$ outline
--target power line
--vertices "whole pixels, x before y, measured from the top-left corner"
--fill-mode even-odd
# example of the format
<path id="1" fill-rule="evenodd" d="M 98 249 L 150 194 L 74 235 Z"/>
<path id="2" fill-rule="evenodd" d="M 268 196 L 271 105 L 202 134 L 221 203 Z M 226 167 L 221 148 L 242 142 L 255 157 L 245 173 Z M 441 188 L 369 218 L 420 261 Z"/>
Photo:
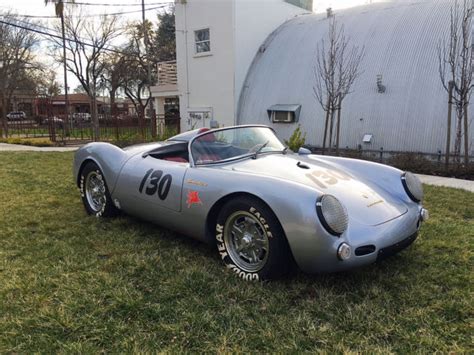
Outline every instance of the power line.
<path id="1" fill-rule="evenodd" d="M 44 16 L 36 15 L 32 15 L 12 14 L 8 14 L 8 16 L 13 17 L 31 18 L 38 19 L 58 19 L 58 17 L 56 16 L 52 16 L 42 15 Z M 89 15 L 86 17 L 92 17 L 113 16 L 136 13 L 140 13 L 143 11 L 141 10 L 132 10 L 134 11 L 130 11 L 111 13 L 97 14 L 93 15 Z M 164 8 L 169 6 L 173 3 L 166 3 L 168 4 L 163 4 L 159 6 L 148 8 L 144 10 L 146 11 L 150 11 Z"/>
<path id="2" fill-rule="evenodd" d="M 43 35 L 48 36 L 53 38 L 62 39 L 62 36 L 35 29 L 28 27 L 0 20 L 0 23 L 3 24 L 22 29 Z M 85 46 L 95 48 L 99 48 L 99 47 L 93 44 L 88 43 L 84 41 L 74 40 L 69 38 L 65 38 L 67 42 L 72 42 Z M 114 49 L 105 47 L 101 48 L 105 51 L 107 51 L 123 55 L 127 53 Z"/>
<path id="3" fill-rule="evenodd" d="M 32 22 L 16 19 L 13 20 L 17 23 L 23 24 L 25 26 L 33 26 L 33 27 L 48 31 L 48 32 L 52 32 L 54 34 L 60 35 L 62 39 L 62 35 L 61 30 L 47 27 L 39 23 Z M 84 37 L 77 36 L 78 39 L 84 42 L 88 40 L 83 38 Z M 31 29 L 34 30 L 34 28 Z"/>
<path id="4" fill-rule="evenodd" d="M 136 6 L 140 6 L 142 5 L 138 3 L 136 4 L 120 4 L 100 3 L 95 3 L 79 2 L 67 1 L 63 1 L 64 4 L 84 5 L 87 6 L 110 6 L 119 7 L 123 6 L 124 7 Z M 172 1 L 161 1 L 163 2 L 159 2 L 146 4 L 148 6 L 157 5 L 168 4 L 172 4 Z"/>

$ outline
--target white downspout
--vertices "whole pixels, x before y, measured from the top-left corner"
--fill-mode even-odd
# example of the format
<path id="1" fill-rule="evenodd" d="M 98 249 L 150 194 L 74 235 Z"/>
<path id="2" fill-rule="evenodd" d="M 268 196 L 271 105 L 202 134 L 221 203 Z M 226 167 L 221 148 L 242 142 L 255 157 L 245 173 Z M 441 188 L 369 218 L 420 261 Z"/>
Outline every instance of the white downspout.
<path id="1" fill-rule="evenodd" d="M 184 31 L 185 41 L 185 45 L 186 67 L 186 115 L 188 122 L 188 128 L 189 130 L 190 122 L 188 116 L 189 109 L 190 107 L 189 102 L 190 102 L 189 98 L 190 98 L 189 77 L 189 67 L 188 46 L 188 39 L 187 35 L 188 31 L 187 22 L 187 6 L 186 8 L 187 3 L 186 2 L 183 4 L 184 8 L 184 21 L 185 27 Z"/>

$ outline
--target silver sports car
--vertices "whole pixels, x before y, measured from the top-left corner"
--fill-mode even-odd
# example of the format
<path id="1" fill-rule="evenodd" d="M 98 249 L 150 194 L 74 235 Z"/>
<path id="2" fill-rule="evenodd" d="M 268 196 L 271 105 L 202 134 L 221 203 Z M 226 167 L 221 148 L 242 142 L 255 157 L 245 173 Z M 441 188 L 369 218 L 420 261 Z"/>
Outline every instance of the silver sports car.
<path id="1" fill-rule="evenodd" d="M 294 260 L 299 268 L 306 272 L 330 272 L 348 269 L 375 262 L 406 248 L 415 240 L 422 222 L 428 218 L 428 212 L 421 205 L 423 197 L 422 185 L 415 175 L 387 166 L 371 162 L 337 157 L 313 155 L 303 148 L 296 154 L 288 150 L 268 126 L 249 125 L 210 130 L 202 129 L 184 133 L 162 142 L 133 146 L 123 149 L 107 143 L 90 143 L 76 152 L 74 163 L 74 178 L 79 187 L 86 212 L 96 216 L 113 216 L 120 210 L 208 243 L 214 244 L 226 267 L 245 280 L 257 280 L 277 278 L 288 272 Z"/>

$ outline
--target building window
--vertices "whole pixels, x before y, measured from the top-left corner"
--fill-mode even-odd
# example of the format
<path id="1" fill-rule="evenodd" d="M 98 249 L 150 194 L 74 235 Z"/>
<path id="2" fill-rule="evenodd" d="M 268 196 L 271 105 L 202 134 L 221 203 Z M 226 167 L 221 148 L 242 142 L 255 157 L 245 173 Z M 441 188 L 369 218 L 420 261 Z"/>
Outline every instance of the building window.
<path id="1" fill-rule="evenodd" d="M 211 52 L 210 39 L 210 32 L 209 28 L 206 29 L 197 30 L 194 32 L 195 36 L 195 48 L 196 54 Z"/>
<path id="2" fill-rule="evenodd" d="M 363 139 L 362 138 L 363 143 L 369 144 L 372 143 L 373 135 L 371 134 L 364 134 Z"/>
<path id="3" fill-rule="evenodd" d="M 273 111 L 272 114 L 272 122 L 277 123 L 291 123 L 295 122 L 295 114 L 294 112 L 280 111 Z"/>
<path id="4" fill-rule="evenodd" d="M 274 123 L 291 123 L 298 122 L 301 109 L 301 105 L 295 104 L 277 104 L 279 105 L 274 105 L 270 107 L 267 111 L 270 120 Z"/>

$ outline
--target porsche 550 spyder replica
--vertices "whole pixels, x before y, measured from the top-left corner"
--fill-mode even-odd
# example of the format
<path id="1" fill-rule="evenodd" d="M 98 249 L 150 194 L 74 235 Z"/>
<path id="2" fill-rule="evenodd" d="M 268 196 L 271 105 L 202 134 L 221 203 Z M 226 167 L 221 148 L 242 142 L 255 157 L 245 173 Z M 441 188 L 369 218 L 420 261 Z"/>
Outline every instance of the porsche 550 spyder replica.
<path id="1" fill-rule="evenodd" d="M 86 211 L 95 216 L 113 216 L 120 210 L 205 242 L 216 244 L 218 252 L 225 265 L 243 279 L 258 280 L 275 278 L 285 274 L 294 263 L 305 272 L 330 272 L 348 269 L 372 263 L 402 250 L 413 242 L 422 223 L 429 215 L 421 204 L 423 197 L 422 185 L 415 175 L 387 166 L 371 162 L 337 157 L 314 155 L 302 148 L 299 153 L 290 152 L 278 139 L 270 127 L 251 125 L 210 130 L 202 129 L 183 133 L 162 142 L 132 146 L 124 149 L 105 143 L 90 143 L 75 153 L 74 174 Z"/>

